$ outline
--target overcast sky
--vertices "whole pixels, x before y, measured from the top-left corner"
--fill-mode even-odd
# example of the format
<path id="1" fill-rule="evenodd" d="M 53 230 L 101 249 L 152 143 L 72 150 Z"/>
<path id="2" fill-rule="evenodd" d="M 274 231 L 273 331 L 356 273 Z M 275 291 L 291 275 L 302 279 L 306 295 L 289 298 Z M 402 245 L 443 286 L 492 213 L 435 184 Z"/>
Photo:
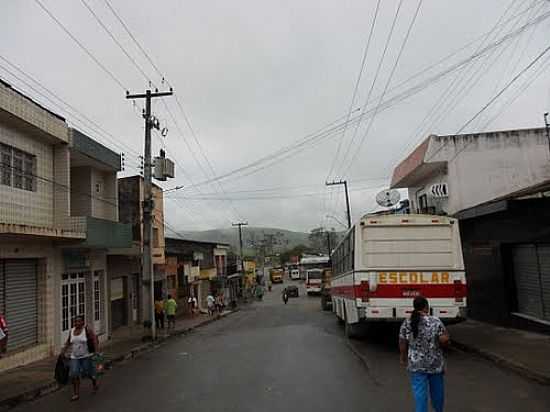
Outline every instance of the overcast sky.
<path id="1" fill-rule="evenodd" d="M 354 219 L 375 208 L 374 194 L 387 186 L 394 166 L 429 133 L 453 134 L 549 44 L 550 17 L 468 64 L 436 81 L 409 98 L 377 112 L 366 135 L 371 116 L 366 116 L 358 129 L 351 123 L 345 130 L 290 150 L 287 157 L 262 164 L 263 170 L 247 169 L 216 184 L 193 185 L 249 164 L 332 124 L 341 124 L 346 119 L 377 4 L 376 0 L 351 1 L 335 0 L 252 1 L 110 0 L 112 5 L 174 89 L 195 133 L 194 137 L 174 97 L 165 98 L 170 114 L 159 100 L 154 102 L 153 111 L 170 132 L 164 140 L 157 134 L 152 141 L 155 153 L 165 144 L 168 156 L 177 161 L 176 178 L 162 184 L 166 189 L 183 184 L 186 188 L 166 195 L 165 215 L 170 228 L 191 230 L 226 227 L 241 218 L 252 225 L 308 230 L 321 224 L 342 228 L 329 214 L 345 222 L 345 204 L 341 188 L 325 189 L 325 179 L 348 179 Z M 2 0 L 0 19 L 0 54 L 103 128 L 99 132 L 80 122 L 68 108 L 58 108 L 5 69 L 29 81 L 0 59 L 0 77 L 67 118 L 70 123 L 117 152 L 124 151 L 127 167 L 123 175 L 135 174 L 143 144 L 143 123 L 139 109 L 125 99 L 125 89 L 142 93 L 149 83 L 87 10 L 81 0 L 39 0 L 123 86 L 119 85 L 84 52 L 33 0 Z M 419 1 L 404 0 L 372 92 L 369 108 L 374 108 L 388 83 L 383 101 L 443 71 L 550 10 L 549 0 L 424 0 L 389 84 L 388 80 Z M 548 60 L 543 60 L 523 76 L 465 131 L 535 127 L 543 126 L 543 113 L 550 109 Z M 363 107 L 375 76 L 400 0 L 382 0 L 353 108 Z M 162 88 L 160 76 L 130 38 L 103 0 L 84 0 L 152 82 Z M 409 77 L 465 46 L 469 45 L 420 76 L 404 83 Z M 426 122 L 422 123 L 445 90 L 449 91 Z M 486 37 L 482 35 L 491 31 L 500 18 L 500 25 Z"/>

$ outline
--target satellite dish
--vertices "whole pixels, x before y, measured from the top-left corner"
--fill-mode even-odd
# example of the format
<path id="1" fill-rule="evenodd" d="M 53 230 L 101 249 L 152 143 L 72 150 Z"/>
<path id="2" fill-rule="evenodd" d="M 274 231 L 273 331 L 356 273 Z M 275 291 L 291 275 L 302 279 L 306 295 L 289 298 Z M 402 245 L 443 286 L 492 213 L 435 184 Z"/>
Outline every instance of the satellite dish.
<path id="1" fill-rule="evenodd" d="M 399 202 L 400 198 L 400 195 L 398 191 L 394 189 L 390 189 L 392 190 L 386 190 L 379 192 L 376 196 L 376 200 L 379 205 L 383 207 L 391 207 L 395 205 Z"/>

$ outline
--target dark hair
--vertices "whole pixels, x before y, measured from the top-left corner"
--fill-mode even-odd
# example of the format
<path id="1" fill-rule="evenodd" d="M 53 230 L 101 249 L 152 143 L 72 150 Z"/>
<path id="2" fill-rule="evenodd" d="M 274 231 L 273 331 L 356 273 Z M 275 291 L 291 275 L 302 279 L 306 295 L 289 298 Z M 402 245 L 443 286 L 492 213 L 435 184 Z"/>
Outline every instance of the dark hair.
<path id="1" fill-rule="evenodd" d="M 167 297 L 169 299 L 171 299 L 172 297 L 169 293 Z"/>
<path id="2" fill-rule="evenodd" d="M 429 306 L 429 304 L 426 298 L 422 296 L 417 296 L 412 303 L 414 308 L 410 318 L 411 322 L 411 328 L 415 339 L 418 335 L 419 331 L 418 329 L 419 323 L 421 317 L 420 312 L 425 309 Z"/>

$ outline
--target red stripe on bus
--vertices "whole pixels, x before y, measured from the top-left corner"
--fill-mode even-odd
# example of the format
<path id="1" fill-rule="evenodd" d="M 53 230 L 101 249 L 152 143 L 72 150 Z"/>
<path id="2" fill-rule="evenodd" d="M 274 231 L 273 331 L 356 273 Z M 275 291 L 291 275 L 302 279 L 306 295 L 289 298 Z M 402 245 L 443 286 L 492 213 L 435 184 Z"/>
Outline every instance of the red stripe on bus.
<path id="1" fill-rule="evenodd" d="M 378 285 L 375 291 L 369 291 L 367 287 L 361 285 L 333 286 L 331 289 L 331 295 L 353 299 L 356 298 L 364 298 L 368 296 L 370 298 L 393 298 L 414 297 L 414 295 L 408 296 L 403 295 L 409 291 L 415 294 L 419 294 L 428 298 L 463 298 L 467 296 L 467 287 L 463 284 L 458 285 L 452 284 L 397 284 L 385 285 Z"/>

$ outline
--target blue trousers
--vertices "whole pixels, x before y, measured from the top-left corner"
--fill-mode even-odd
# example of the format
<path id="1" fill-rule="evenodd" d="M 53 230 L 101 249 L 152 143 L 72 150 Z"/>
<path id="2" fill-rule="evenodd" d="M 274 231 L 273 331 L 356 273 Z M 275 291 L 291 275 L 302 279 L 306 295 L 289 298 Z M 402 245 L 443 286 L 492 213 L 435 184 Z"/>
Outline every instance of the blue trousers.
<path id="1" fill-rule="evenodd" d="M 428 389 L 433 409 L 437 412 L 443 412 L 444 404 L 444 373 L 433 374 L 418 372 L 411 372 L 411 382 L 413 395 L 416 407 L 415 412 L 428 412 Z"/>

